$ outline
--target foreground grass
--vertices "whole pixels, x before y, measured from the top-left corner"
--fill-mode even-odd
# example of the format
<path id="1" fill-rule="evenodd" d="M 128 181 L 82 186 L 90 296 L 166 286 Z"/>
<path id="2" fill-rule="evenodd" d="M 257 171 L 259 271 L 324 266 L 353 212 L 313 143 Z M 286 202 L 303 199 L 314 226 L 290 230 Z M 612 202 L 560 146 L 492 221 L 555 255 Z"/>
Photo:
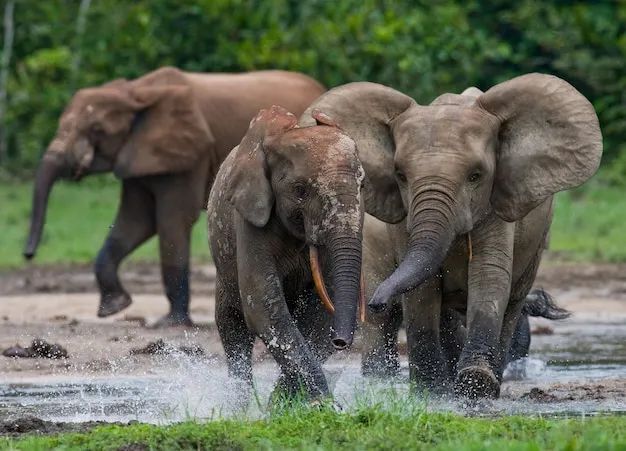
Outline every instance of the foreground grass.
<path id="1" fill-rule="evenodd" d="M 626 450 L 626 417 L 610 417 L 566 419 L 549 419 L 522 417 L 507 417 L 499 419 L 466 418 L 452 414 L 428 413 L 420 409 L 404 414 L 375 407 L 367 407 L 350 414 L 339 414 L 329 410 L 323 411 L 310 409 L 293 411 L 256 421 L 223 420 L 204 423 L 187 422 L 165 427 L 149 425 L 135 425 L 127 427 L 107 426 L 96 429 L 89 433 L 16 439 L 0 439 L 0 449 L 39 450 L 59 449 L 68 450 L 148 449 L 153 450 L 196 450 L 200 449 L 247 450 L 307 449 L 314 450 L 336 449 L 441 450 L 461 451 L 478 450 Z"/>
<path id="2" fill-rule="evenodd" d="M 47 221 L 42 242 L 34 263 L 92 262 L 104 240 L 114 219 L 119 201 L 120 184 L 110 175 L 102 177 L 89 178 L 80 183 L 58 183 L 51 194 Z M 623 230 L 626 219 L 626 197 L 623 189 L 603 186 L 595 178 L 580 189 L 558 194 L 551 237 L 551 250 L 568 259 L 626 262 L 626 235 Z M 31 183 L 0 184 L 0 250 L 0 267 L 19 267 L 25 264 L 21 254 L 28 231 L 32 191 Z M 205 218 L 202 214 L 194 229 L 192 245 L 192 255 L 195 261 L 210 261 L 206 235 Z M 158 260 L 157 240 L 153 238 L 131 255 L 130 260 Z"/>

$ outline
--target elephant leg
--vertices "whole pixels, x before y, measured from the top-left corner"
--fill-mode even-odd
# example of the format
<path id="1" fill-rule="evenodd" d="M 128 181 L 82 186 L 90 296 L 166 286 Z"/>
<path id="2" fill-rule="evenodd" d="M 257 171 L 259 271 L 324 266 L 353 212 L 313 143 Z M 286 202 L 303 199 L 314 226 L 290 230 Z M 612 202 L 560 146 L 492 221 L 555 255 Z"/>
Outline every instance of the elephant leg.
<path id="1" fill-rule="evenodd" d="M 510 300 L 505 311 L 500 338 L 500 347 L 501 351 L 498 363 L 496 376 L 501 381 L 504 370 L 512 352 L 523 353 L 527 355 L 530 344 L 530 328 L 527 315 L 522 316 L 522 310 L 528 294 L 531 290 L 536 277 L 544 248 L 543 246 L 538 249 L 536 254 L 520 278 L 513 287 Z M 514 335 L 517 339 L 517 344 L 514 338 Z M 515 350 L 514 345 L 518 347 Z"/>
<path id="2" fill-rule="evenodd" d="M 193 326 L 189 311 L 190 294 L 189 271 L 191 235 L 192 228 L 199 215 L 198 211 L 194 208 L 187 207 L 184 203 L 177 203 L 176 198 L 172 199 L 165 198 L 157 199 L 157 231 L 159 238 L 159 245 L 162 277 L 166 295 L 170 305 L 170 312 L 165 316 L 157 321 L 152 327 Z"/>
<path id="3" fill-rule="evenodd" d="M 322 367 L 300 331 L 287 305 L 284 294 L 282 273 L 278 269 L 275 254 L 280 250 L 275 247 L 280 241 L 268 240 L 268 231 L 254 226 L 248 222 L 242 221 L 237 226 L 236 242 L 238 283 L 246 322 L 250 330 L 259 336 L 279 366 L 289 386 L 297 391 L 301 386 L 306 397 L 315 399 L 330 395 Z"/>
<path id="4" fill-rule="evenodd" d="M 234 290 L 226 288 L 218 276 L 216 283 L 215 321 L 220 339 L 225 352 L 229 377 L 241 385 L 236 388 L 240 389 L 241 401 L 248 400 L 252 384 L 252 355 L 255 336 L 248 329 L 243 315 L 237 306 L 241 304 L 238 293 Z"/>
<path id="5" fill-rule="evenodd" d="M 447 371 L 447 367 L 441 344 L 440 331 L 440 319 L 442 295 L 441 290 L 441 279 L 436 276 L 430 278 L 422 285 L 404 295 L 404 313 L 408 350 L 410 379 L 416 388 L 425 388 L 434 392 L 447 391 L 450 375 Z"/>
<path id="6" fill-rule="evenodd" d="M 114 224 L 97 256 L 94 266 L 95 274 L 101 297 L 97 315 L 101 317 L 106 317 L 122 311 L 132 303 L 131 297 L 122 286 L 118 276 L 118 268 L 124 258 L 155 234 L 156 230 L 153 198 L 150 193 L 138 180 L 125 180 L 122 184 L 121 201 Z"/>
<path id="7" fill-rule="evenodd" d="M 472 398 L 499 398 L 502 355 L 501 336 L 505 311 L 516 306 L 508 305 L 511 298 L 511 278 L 513 262 L 514 224 L 497 220 L 484 226 L 484 232 L 472 236 L 475 252 L 472 260 L 468 265 L 467 341 L 460 356 L 455 384 L 456 393 Z"/>
<path id="8" fill-rule="evenodd" d="M 334 350 L 330 340 L 330 329 L 332 318 L 328 311 L 324 307 L 318 295 L 311 289 L 304 292 L 299 298 L 296 307 L 293 311 L 293 317 L 298 329 L 311 350 L 316 361 L 321 365 L 331 356 Z M 288 397 L 293 397 L 297 395 L 298 385 L 293 383 L 293 378 L 281 372 L 273 390 L 272 399 L 284 394 Z"/>
<path id="9" fill-rule="evenodd" d="M 531 338 L 530 327 L 528 315 L 522 314 L 519 318 L 512 339 L 512 343 L 504 363 L 504 367 L 510 363 L 528 356 Z"/>
<path id="10" fill-rule="evenodd" d="M 313 353 L 318 362 L 323 363 L 331 356 L 334 351 L 330 337 L 330 329 L 332 321 L 332 316 L 326 309 L 314 289 L 304 291 L 299 300 L 299 306 L 293 311 L 293 316 L 299 330 Z"/>
<path id="11" fill-rule="evenodd" d="M 397 343 L 398 337 L 398 333 L 403 321 L 402 306 L 401 302 L 392 299 L 391 308 L 379 313 L 366 312 L 366 323 L 362 325 L 363 347 L 361 368 L 363 376 L 368 377 L 385 378 L 394 377 L 399 374 L 400 364 Z"/>
<path id="12" fill-rule="evenodd" d="M 455 374 L 457 364 L 459 360 L 462 350 L 467 338 L 467 331 L 464 324 L 464 316 L 451 308 L 447 308 L 442 311 L 441 318 L 441 339 L 443 351 L 448 367 L 449 375 Z"/>

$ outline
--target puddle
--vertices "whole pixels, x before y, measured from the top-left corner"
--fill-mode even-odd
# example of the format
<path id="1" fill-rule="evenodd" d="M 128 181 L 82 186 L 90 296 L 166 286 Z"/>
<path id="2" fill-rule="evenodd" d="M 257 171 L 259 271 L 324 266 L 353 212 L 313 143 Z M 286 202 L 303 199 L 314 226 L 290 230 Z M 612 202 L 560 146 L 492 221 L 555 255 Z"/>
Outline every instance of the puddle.
<path id="1" fill-rule="evenodd" d="M 182 355 L 169 359 L 164 367 L 162 360 L 149 374 L 119 374 L 114 371 L 106 376 L 82 377 L 59 375 L 3 379 L 0 383 L 0 419 L 28 415 L 51 421 L 73 422 L 96 421 L 119 422 L 136 421 L 161 424 L 189 419 L 204 419 L 241 413 L 239 391 L 230 384 L 222 360 L 201 360 Z M 451 411 L 473 415 L 523 414 L 528 415 L 591 415 L 601 413 L 626 413 L 626 328 L 623 322 L 609 323 L 577 320 L 553 324 L 554 334 L 533 336 L 530 357 L 506 369 L 501 399 L 484 403 L 477 407 L 469 407 L 456 400 L 430 398 L 427 407 L 435 411 Z M 391 391 L 403 396 L 408 393 L 408 365 L 403 361 L 403 375 L 398 382 L 383 384 L 364 379 L 360 374 L 359 361 L 354 358 L 347 360 L 336 358 L 324 366 L 334 394 L 346 411 L 362 403 L 385 402 Z M 277 375 L 277 367 L 270 361 L 255 364 L 254 371 L 257 397 L 252 396 L 246 415 L 253 417 L 261 415 Z M 527 395 L 533 389 L 545 394 L 544 399 L 528 399 Z"/>

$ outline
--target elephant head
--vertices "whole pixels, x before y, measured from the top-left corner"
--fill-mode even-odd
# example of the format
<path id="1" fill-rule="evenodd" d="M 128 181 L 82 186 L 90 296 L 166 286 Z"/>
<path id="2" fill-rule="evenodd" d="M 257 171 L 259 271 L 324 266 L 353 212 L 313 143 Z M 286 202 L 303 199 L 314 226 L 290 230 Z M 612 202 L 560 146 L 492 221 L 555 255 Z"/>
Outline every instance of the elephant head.
<path id="1" fill-rule="evenodd" d="M 25 258 L 33 258 L 44 227 L 48 197 L 55 181 L 63 177 L 79 179 L 84 175 L 112 171 L 121 179 L 170 172 L 181 172 L 191 169 L 212 144 L 214 139 L 196 101 L 191 87 L 186 81 L 184 74 L 175 68 L 163 68 L 141 78 L 131 81 L 120 79 L 95 87 L 78 90 L 60 118 L 56 135 L 49 145 L 38 168 L 35 179 L 30 232 L 24 254 Z"/>
<path id="2" fill-rule="evenodd" d="M 402 93 L 380 85 L 364 82 L 352 83 L 335 88 L 320 97 L 310 108 L 321 108 L 356 141 L 366 174 L 364 193 L 366 211 L 386 222 L 398 222 L 406 216 L 409 241 L 404 259 L 392 275 L 379 286 L 370 303 L 371 307 L 384 307 L 391 297 L 415 288 L 437 272 L 456 237 L 470 232 L 475 225 L 492 213 L 509 222 L 518 221 L 558 191 L 580 186 L 598 170 L 602 152 L 602 138 L 597 116 L 591 103 L 573 87 L 562 79 L 544 74 L 527 74 L 496 85 L 484 93 L 471 87 L 461 95 L 444 94 L 427 106 L 421 106 Z"/>
<path id="3" fill-rule="evenodd" d="M 262 110 L 252 122 L 249 130 L 235 151 L 235 161 L 228 176 L 225 196 L 245 220 L 257 227 L 279 227 L 274 232 L 274 238 L 283 241 L 285 236 L 292 236 L 309 247 L 311 271 L 319 296 L 329 309 L 335 313 L 331 341 L 337 349 L 344 349 L 352 343 L 358 302 L 362 297 L 360 278 L 362 247 L 363 210 L 361 203 L 361 190 L 364 174 L 353 140 L 322 112 L 317 110 L 312 111 L 313 127 L 298 128 L 296 117 L 281 107 L 274 106 L 268 110 Z M 329 265 L 334 303 L 330 300 L 319 265 L 318 248 L 324 252 Z M 269 226 L 270 217 L 277 219 Z"/>

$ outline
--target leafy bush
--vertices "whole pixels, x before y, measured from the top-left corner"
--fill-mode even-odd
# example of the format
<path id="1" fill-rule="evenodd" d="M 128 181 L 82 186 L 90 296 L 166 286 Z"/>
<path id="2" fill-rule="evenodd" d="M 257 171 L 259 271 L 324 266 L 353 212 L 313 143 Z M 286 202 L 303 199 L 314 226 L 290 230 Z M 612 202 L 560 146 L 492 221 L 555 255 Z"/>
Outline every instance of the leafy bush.
<path id="1" fill-rule="evenodd" d="M 96 85 L 118 77 L 133 78 L 167 64 L 193 71 L 243 71 L 274 68 L 305 72 L 330 87 L 352 81 L 369 80 L 397 88 L 425 104 L 443 92 L 459 92 L 472 84 L 484 90 L 516 75 L 536 71 L 555 74 L 569 81 L 593 101 L 601 120 L 605 141 L 605 166 L 625 153 L 622 139 L 626 126 L 622 92 L 626 86 L 626 4 L 620 2 L 507 0 L 477 1 L 444 0 L 439 2 L 408 0 L 200 0 L 185 3 L 177 0 L 93 1 L 86 17 L 86 31 L 81 38 L 75 30 L 80 2 L 23 0 L 15 5 L 15 38 L 9 77 L 8 110 L 4 125 L 9 134 L 9 161 L 1 163 L 6 167 L 32 170 L 53 134 L 59 114 L 73 94 L 72 80 L 76 80 L 75 88 Z M 626 178 L 626 169 L 622 156 L 612 173 L 617 184 Z M 74 58 L 79 49 L 82 53 L 80 68 L 73 73 Z"/>

